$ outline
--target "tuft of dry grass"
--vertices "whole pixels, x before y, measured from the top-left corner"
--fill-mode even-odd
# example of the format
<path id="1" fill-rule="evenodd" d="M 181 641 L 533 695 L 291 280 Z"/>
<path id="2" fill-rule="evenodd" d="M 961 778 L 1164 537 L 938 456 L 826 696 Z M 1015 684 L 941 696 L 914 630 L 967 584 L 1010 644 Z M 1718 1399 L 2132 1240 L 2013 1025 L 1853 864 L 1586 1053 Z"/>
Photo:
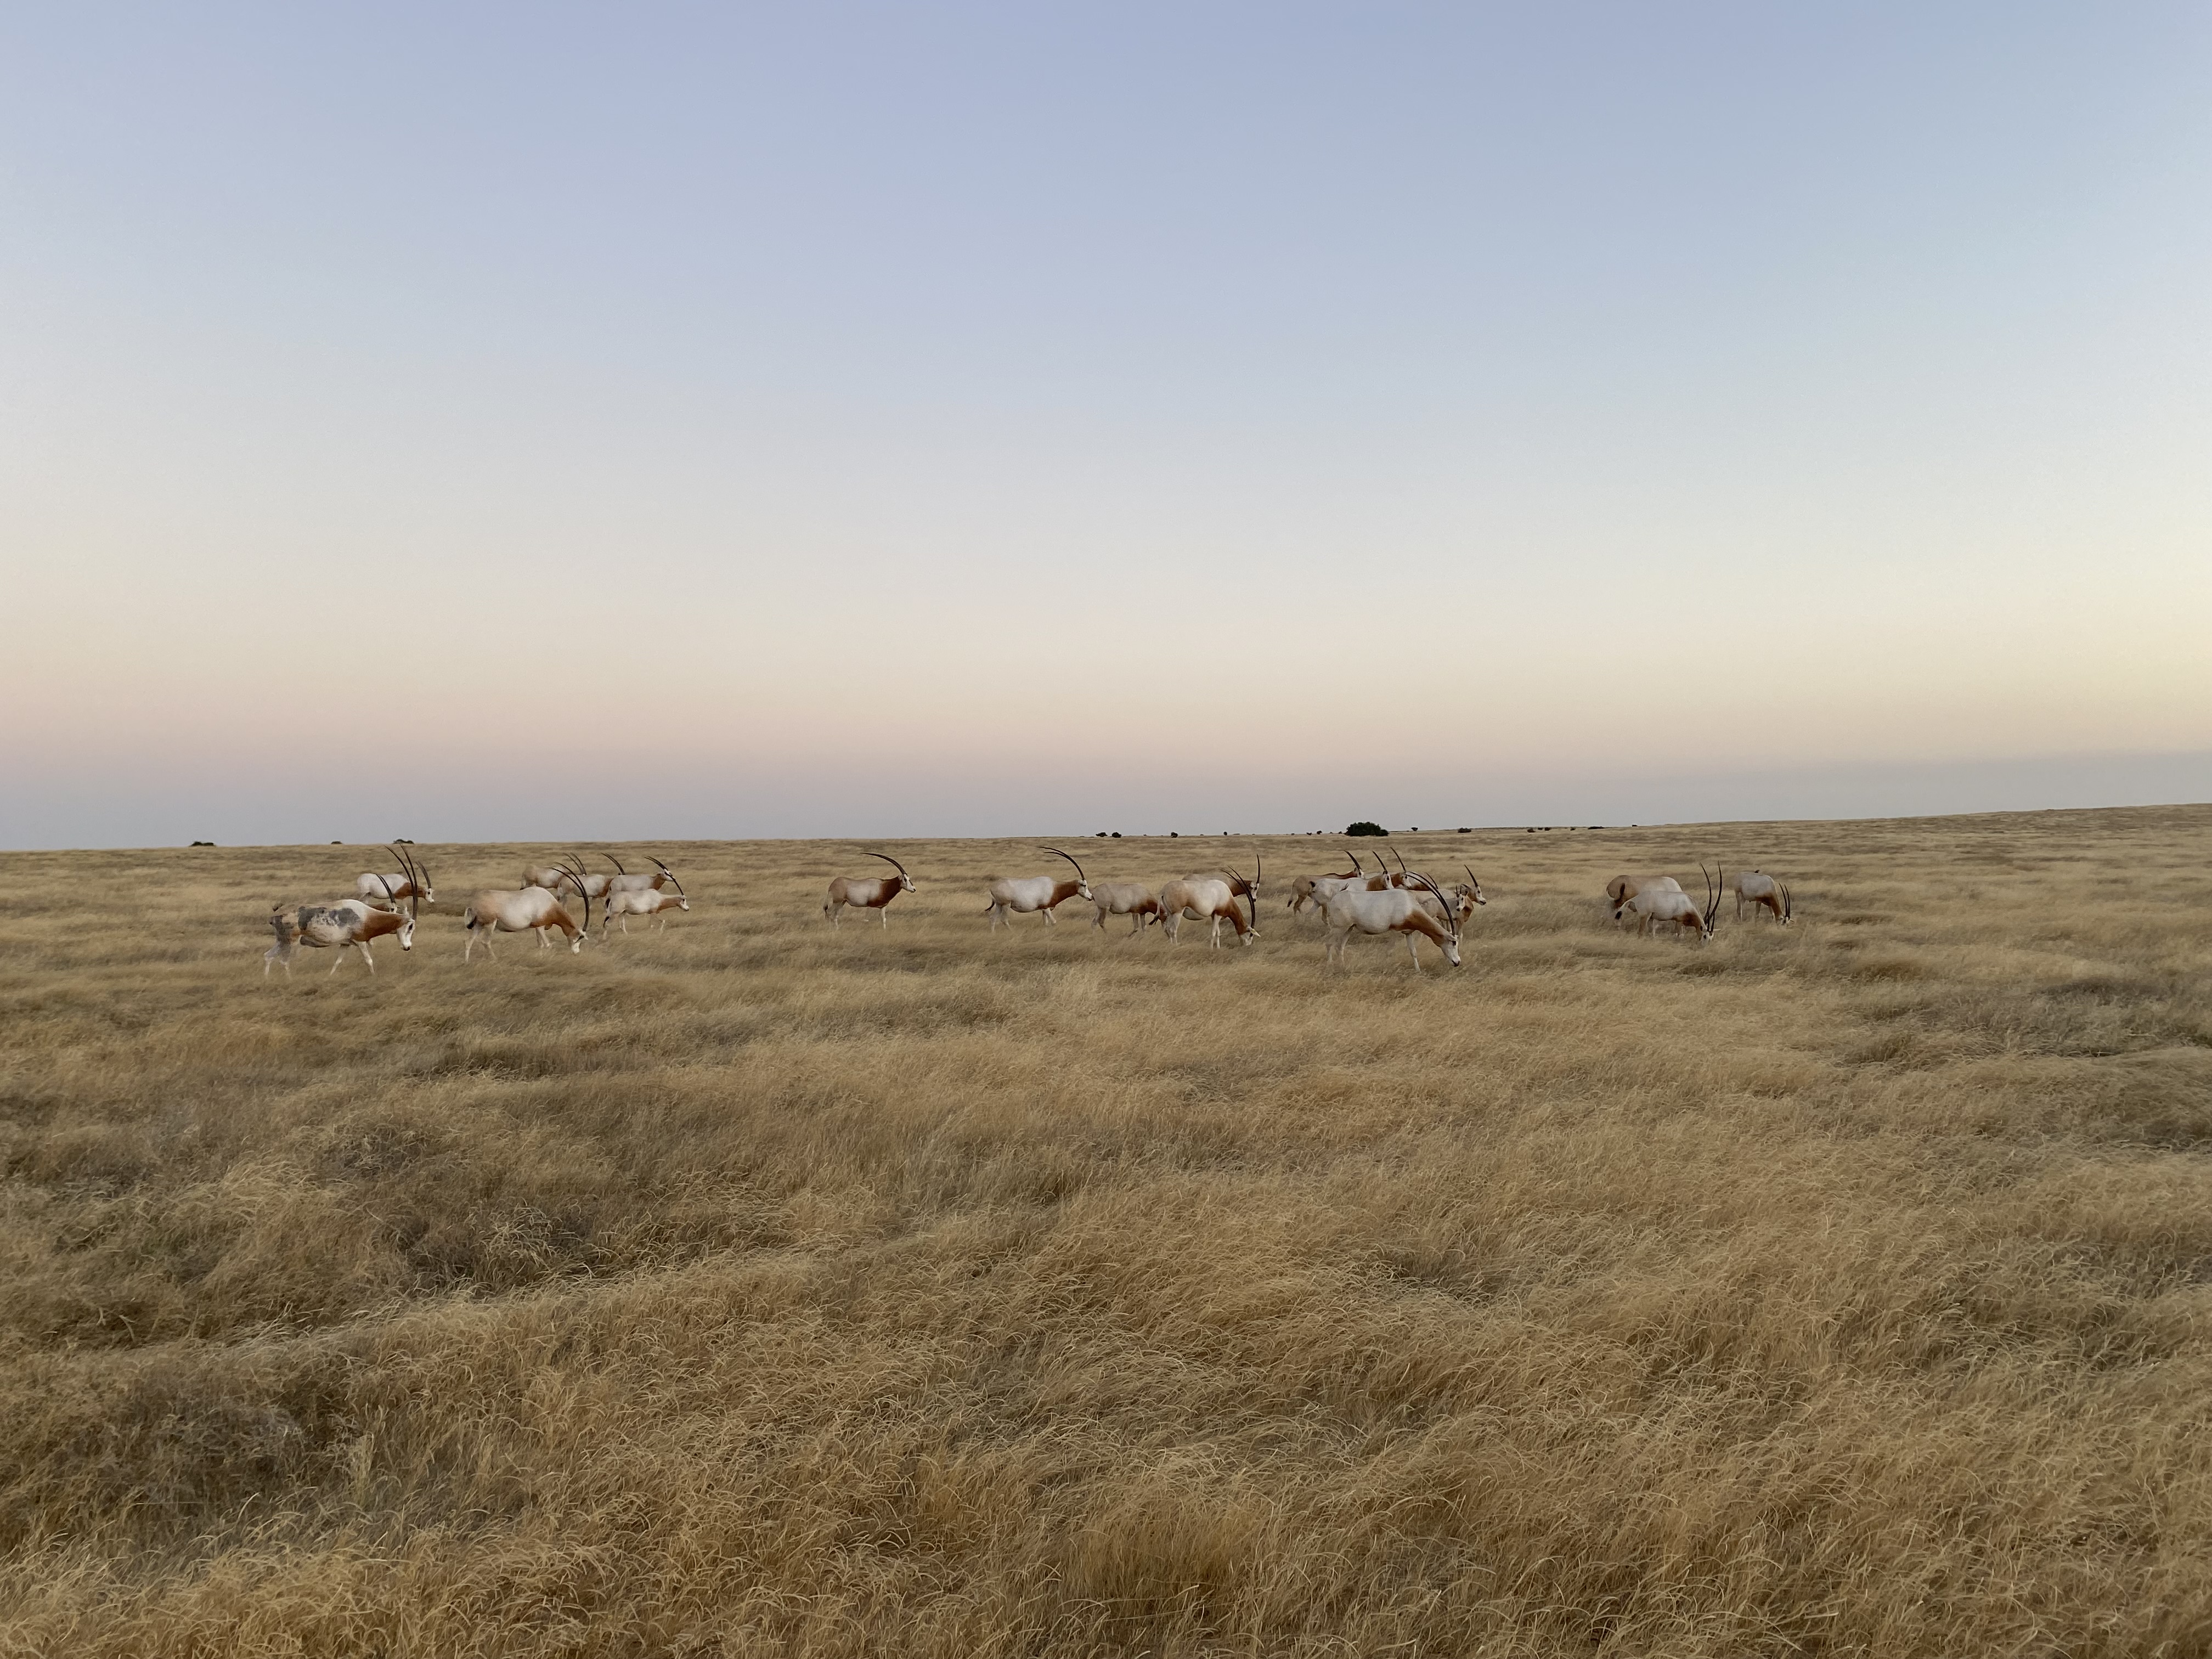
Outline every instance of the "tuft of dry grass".
<path id="1" fill-rule="evenodd" d="M 0 855 L 0 1651 L 83 1655 L 714 1654 L 2197 1654 L 2212 1644 L 2212 828 L 2203 807 L 1869 823 L 1400 837 L 1413 865 L 1474 863 L 1493 901 L 1470 927 L 1465 970 L 1413 975 L 1396 940 L 1356 942 L 1341 973 L 1272 896 L 1249 951 L 1039 924 L 990 935 L 980 876 L 1048 865 L 1029 842 L 900 846 L 921 890 L 834 933 L 817 914 L 827 878 L 870 862 L 829 844 L 666 847 L 694 912 L 576 958 L 514 940 L 463 967 L 460 905 L 551 848 L 426 848 L 447 901 L 371 975 L 306 951 L 293 982 L 260 978 L 269 903 L 348 892 L 365 848 Z M 1784 873 L 1799 924 L 1725 924 L 1711 946 L 1624 937 L 1602 915 L 1607 877 L 1705 858 Z M 1092 875 L 1158 881 L 1219 860 L 1207 841 L 1084 842 Z M 1271 878 L 1333 865 L 1332 842 L 1262 841 Z"/>

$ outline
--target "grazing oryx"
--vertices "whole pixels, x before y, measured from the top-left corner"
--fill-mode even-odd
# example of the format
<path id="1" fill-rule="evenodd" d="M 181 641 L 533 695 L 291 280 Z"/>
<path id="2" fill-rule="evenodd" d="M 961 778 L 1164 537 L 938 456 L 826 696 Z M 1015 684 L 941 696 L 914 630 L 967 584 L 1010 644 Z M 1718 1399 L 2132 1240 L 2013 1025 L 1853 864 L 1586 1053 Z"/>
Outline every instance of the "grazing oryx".
<path id="1" fill-rule="evenodd" d="M 1379 889 L 1350 887 L 1333 896 L 1323 907 L 1329 935 L 1326 961 L 1341 964 L 1347 939 L 1354 930 L 1376 937 L 1393 931 L 1404 935 L 1417 972 L 1421 971 L 1415 934 L 1425 935 L 1437 944 L 1450 966 L 1460 968 L 1460 916 L 1429 878 L 1416 872 L 1407 872 L 1404 887 Z M 1443 915 L 1433 913 L 1425 902 L 1433 899 Z"/>
<path id="2" fill-rule="evenodd" d="M 1211 922 L 1211 946 L 1219 948 L 1221 925 L 1226 920 L 1235 930 L 1242 945 L 1249 946 L 1258 939 L 1256 923 L 1261 872 L 1261 861 L 1255 851 L 1255 874 L 1248 880 L 1232 871 L 1224 870 L 1219 877 L 1194 876 L 1173 881 L 1164 886 L 1159 897 L 1161 922 L 1171 944 L 1179 943 L 1179 925 L 1184 918 Z M 1250 902 L 1252 916 L 1249 924 L 1236 902 L 1240 896 Z"/>
<path id="3" fill-rule="evenodd" d="M 411 857 L 402 860 L 421 877 L 420 885 L 406 872 L 386 873 L 364 872 L 356 878 L 356 898 L 381 908 L 404 898 L 436 902 L 427 866 L 417 866 Z"/>
<path id="4" fill-rule="evenodd" d="M 550 948 L 547 930 L 558 929 L 568 938 L 570 951 L 577 954 L 588 934 L 592 900 L 588 895 L 583 896 L 583 925 L 580 927 L 553 890 L 534 884 L 520 890 L 491 890 L 477 893 L 463 913 L 467 938 L 465 946 L 465 963 L 469 960 L 480 934 L 489 955 L 493 954 L 492 936 L 497 932 L 535 931 L 540 948 Z"/>
<path id="5" fill-rule="evenodd" d="M 387 890 L 388 909 L 358 898 L 323 904 L 301 904 L 289 916 L 282 904 L 273 908 L 268 921 L 276 941 L 264 955 L 264 981 L 273 963 L 283 965 L 289 978 L 292 957 L 299 945 L 337 949 L 331 972 L 333 975 L 343 961 L 343 950 L 356 947 L 373 974 L 375 970 L 368 940 L 396 933 L 402 950 L 411 950 L 420 897 L 410 897 L 409 912 L 401 915 L 396 896 Z M 410 883 L 415 870 L 405 856 L 394 853 L 407 867 Z M 427 887 L 427 880 L 411 884 Z"/>
<path id="6" fill-rule="evenodd" d="M 1755 869 L 1729 878 L 1724 890 L 1735 893 L 1736 899 L 1735 919 L 1741 920 L 1745 902 L 1748 901 L 1755 909 L 1765 909 L 1775 921 L 1786 926 L 1793 920 L 1793 906 L 1789 887 Z"/>
<path id="7" fill-rule="evenodd" d="M 1316 877 L 1299 877 L 1294 881 L 1288 903 L 1294 915 L 1302 915 L 1310 902 L 1318 908 L 1328 896 L 1364 879 L 1364 872 L 1356 854 L 1346 851 L 1345 855 L 1352 860 L 1354 868 L 1349 872 L 1329 873 Z"/>
<path id="8" fill-rule="evenodd" d="M 601 934 L 603 941 L 611 931 L 613 919 L 619 917 L 623 922 L 623 931 L 627 935 L 629 917 L 659 915 L 659 930 L 665 931 L 668 918 L 665 913 L 671 910 L 689 911 L 688 897 L 680 893 L 671 894 L 648 890 L 639 892 L 615 892 L 608 895 L 603 905 Z"/>
<path id="9" fill-rule="evenodd" d="M 888 926 L 887 906 L 899 893 L 915 891 L 915 884 L 897 860 L 884 854 L 870 852 L 865 855 L 877 857 L 891 865 L 897 872 L 896 878 L 870 877 L 832 878 L 822 913 L 833 922 L 833 928 L 841 925 L 843 907 L 877 909 L 885 932 Z"/>
<path id="10" fill-rule="evenodd" d="M 1048 848 L 1041 850 L 1062 857 L 1076 869 L 1077 879 L 1072 883 L 1048 876 L 1018 878 L 987 878 L 992 902 L 986 913 L 991 917 L 994 932 L 1002 922 L 1011 927 L 1010 914 L 1041 912 L 1047 925 L 1057 925 L 1053 908 L 1060 903 L 1078 896 L 1091 902 L 1094 896 L 1078 860 L 1060 849 Z"/>
<path id="11" fill-rule="evenodd" d="M 1108 915 L 1128 915 L 1133 918 L 1132 937 L 1161 915 L 1159 900 L 1148 887 L 1134 883 L 1113 882 L 1098 884 L 1093 891 L 1092 901 L 1097 908 L 1092 927 L 1103 929 Z"/>
<path id="12" fill-rule="evenodd" d="M 1626 901 L 1615 913 L 1617 920 L 1626 914 L 1637 916 L 1638 936 L 1648 936 L 1654 925 L 1679 927 L 1708 940 L 1712 937 L 1723 884 L 1717 883 L 1701 863 L 1700 868 L 1708 886 L 1709 902 L 1701 912 L 1698 905 L 1678 887 L 1646 887 Z"/>

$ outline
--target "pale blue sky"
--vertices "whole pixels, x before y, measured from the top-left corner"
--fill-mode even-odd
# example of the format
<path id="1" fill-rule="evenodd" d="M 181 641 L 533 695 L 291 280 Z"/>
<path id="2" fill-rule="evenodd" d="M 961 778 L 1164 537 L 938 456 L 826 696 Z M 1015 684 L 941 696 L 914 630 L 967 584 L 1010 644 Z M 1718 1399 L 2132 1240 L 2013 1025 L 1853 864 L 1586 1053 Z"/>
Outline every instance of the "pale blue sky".
<path id="1" fill-rule="evenodd" d="M 27 617 L 2 662 L 0 844 L 1129 830 L 1818 815 L 2212 797 L 2212 14 L 2201 7 L 918 8 L 208 7 L 0 9 L 0 550 Z M 356 791 L 310 786 L 356 758 L 389 770 Z"/>

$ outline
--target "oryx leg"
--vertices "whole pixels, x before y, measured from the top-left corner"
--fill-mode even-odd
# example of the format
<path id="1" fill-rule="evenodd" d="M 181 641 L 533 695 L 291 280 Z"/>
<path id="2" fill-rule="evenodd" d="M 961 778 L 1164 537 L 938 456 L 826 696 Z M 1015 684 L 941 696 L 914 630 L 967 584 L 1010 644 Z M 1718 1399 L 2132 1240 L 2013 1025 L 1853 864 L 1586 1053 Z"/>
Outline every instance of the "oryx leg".
<path id="1" fill-rule="evenodd" d="M 368 941 L 364 939 L 357 942 L 356 946 L 358 950 L 362 959 L 368 967 L 372 974 L 375 972 L 373 957 L 368 947 Z"/>

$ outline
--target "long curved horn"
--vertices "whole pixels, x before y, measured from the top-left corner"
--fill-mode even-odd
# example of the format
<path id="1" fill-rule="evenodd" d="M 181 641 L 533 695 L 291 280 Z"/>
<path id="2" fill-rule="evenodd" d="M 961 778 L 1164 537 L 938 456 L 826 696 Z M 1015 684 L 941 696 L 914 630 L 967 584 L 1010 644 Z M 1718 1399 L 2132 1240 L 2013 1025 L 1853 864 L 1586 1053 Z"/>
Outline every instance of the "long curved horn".
<path id="1" fill-rule="evenodd" d="M 1784 920 L 1787 921 L 1792 918 L 1794 913 L 1793 902 L 1790 888 L 1785 884 L 1782 884 L 1782 890 L 1784 903 Z"/>
<path id="2" fill-rule="evenodd" d="M 1708 884 L 1710 901 L 1704 917 L 1706 931 L 1710 934 L 1717 914 L 1723 885 L 1717 885 L 1711 872 L 1707 872 L 1701 860 L 1700 869 Z M 1723 867 L 1721 878 L 1724 886 L 1725 872 Z"/>
<path id="3" fill-rule="evenodd" d="M 899 861 L 889 855 L 876 852 L 869 851 L 865 855 L 876 857 L 885 861 L 892 863 L 903 878 L 908 874 Z"/>
<path id="4" fill-rule="evenodd" d="M 663 873 L 666 874 L 680 896 L 685 896 L 679 879 L 669 867 L 656 856 L 651 860 L 657 865 Z"/>
<path id="5" fill-rule="evenodd" d="M 411 854 L 395 845 L 386 848 L 401 864 L 410 889 L 410 917 L 419 919 L 419 908 L 422 890 L 428 884 L 427 872 L 417 865 Z"/>
<path id="6" fill-rule="evenodd" d="M 1407 872 L 1405 877 L 1407 885 L 1427 890 L 1437 897 L 1445 914 L 1445 921 L 1455 944 L 1460 935 L 1456 906 L 1446 898 L 1432 878 L 1424 873 Z"/>
<path id="7" fill-rule="evenodd" d="M 609 860 L 614 863 L 618 872 L 627 874 L 627 871 L 619 860 L 611 854 L 608 854 Z"/>
<path id="8" fill-rule="evenodd" d="M 1356 853 L 1347 848 L 1340 849 L 1351 860 L 1354 866 L 1354 875 L 1364 877 L 1365 873 L 1363 864 Z"/>
<path id="9" fill-rule="evenodd" d="M 1463 863 L 1463 868 L 1468 875 L 1470 882 L 1478 896 L 1481 893 L 1479 878 L 1475 876 L 1470 866 Z"/>
<path id="10" fill-rule="evenodd" d="M 1087 878 L 1079 862 L 1071 855 L 1055 848 L 1046 848 L 1042 850 L 1057 854 L 1070 862 L 1077 870 L 1079 880 L 1087 886 Z"/>

